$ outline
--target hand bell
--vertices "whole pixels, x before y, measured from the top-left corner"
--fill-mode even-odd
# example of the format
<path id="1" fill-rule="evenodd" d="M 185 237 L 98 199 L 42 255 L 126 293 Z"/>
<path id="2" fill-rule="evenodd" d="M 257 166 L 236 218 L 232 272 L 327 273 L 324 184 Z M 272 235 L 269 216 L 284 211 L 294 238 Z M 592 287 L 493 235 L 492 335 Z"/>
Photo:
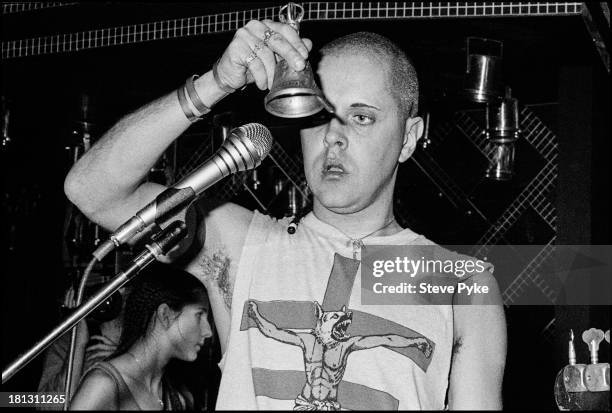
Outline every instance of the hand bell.
<path id="1" fill-rule="evenodd" d="M 312 115 L 324 108 L 333 113 L 333 107 L 325 98 L 316 83 L 310 64 L 306 60 L 305 67 L 302 71 L 297 71 L 291 68 L 285 59 L 280 59 L 276 64 L 273 82 L 272 86 L 264 101 L 266 110 L 276 116 L 286 118 L 299 118 Z M 282 7 L 279 13 L 280 21 L 291 26 L 299 33 L 299 24 L 303 17 L 304 11 L 302 6 L 294 3 L 289 3 Z"/>

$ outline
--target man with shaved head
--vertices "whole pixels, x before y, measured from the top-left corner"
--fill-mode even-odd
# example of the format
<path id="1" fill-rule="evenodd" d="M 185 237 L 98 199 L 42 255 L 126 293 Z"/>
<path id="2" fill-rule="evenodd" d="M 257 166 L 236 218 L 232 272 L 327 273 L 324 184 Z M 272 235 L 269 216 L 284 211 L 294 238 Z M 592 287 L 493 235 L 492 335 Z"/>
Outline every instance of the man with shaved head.
<path id="1" fill-rule="evenodd" d="M 412 62 L 398 46 L 385 37 L 375 33 L 365 32 L 358 32 L 341 37 L 330 42 L 321 48 L 320 52 L 324 56 L 334 56 L 350 55 L 367 56 L 380 63 L 381 67 L 386 71 L 388 91 L 397 99 L 398 105 L 403 116 L 410 117 L 416 116 L 418 112 L 418 100 L 419 94 L 417 74 Z"/>
<path id="2" fill-rule="evenodd" d="M 300 220 L 295 234 L 287 232 L 290 219 L 278 220 L 230 203 L 205 212 L 196 202 L 183 214 L 191 232 L 174 256 L 190 250 L 180 262 L 207 286 L 223 353 L 220 365 L 223 373 L 217 403 L 217 409 L 339 410 L 344 409 L 501 409 L 501 387 L 506 351 L 506 334 L 503 307 L 496 305 L 367 305 L 362 302 L 360 277 L 361 253 L 370 245 L 432 246 L 436 244 L 398 224 L 393 215 L 393 192 L 399 164 L 410 158 L 423 131 L 423 121 L 418 115 L 418 82 L 415 68 L 402 50 L 388 39 L 375 33 L 356 33 L 335 40 L 320 49 L 322 57 L 317 70 L 323 92 L 336 113 L 322 122 L 308 123 L 300 131 L 305 175 L 313 196 L 313 210 Z M 91 219 L 112 231 L 165 189 L 162 185 L 141 182 L 164 150 L 199 117 L 222 98 L 251 82 L 263 91 L 272 85 L 277 55 L 297 71 L 303 70 L 313 43 L 300 37 L 290 26 L 266 20 L 252 21 L 239 30 L 213 68 L 184 87 L 124 117 L 76 164 L 67 177 L 65 187 L 68 197 Z M 499 297 L 498 287 L 489 270 L 465 277 L 489 287 L 493 296 Z"/>

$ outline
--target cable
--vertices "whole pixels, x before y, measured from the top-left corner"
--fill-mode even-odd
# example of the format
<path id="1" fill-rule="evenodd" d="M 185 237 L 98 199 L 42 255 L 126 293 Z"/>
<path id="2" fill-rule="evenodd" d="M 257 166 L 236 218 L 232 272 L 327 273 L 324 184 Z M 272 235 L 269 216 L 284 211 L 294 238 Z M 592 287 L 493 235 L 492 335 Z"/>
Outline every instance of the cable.
<path id="1" fill-rule="evenodd" d="M 65 400 L 63 409 L 68 410 L 71 394 L 72 378 L 72 374 L 74 359 L 74 355 L 76 348 L 76 343 L 78 324 L 76 324 L 71 330 L 71 341 L 68 362 L 67 375 L 65 381 Z M 94 256 L 87 266 L 81 278 L 78 289 L 76 301 L 73 306 L 77 307 L 81 304 L 84 294 L 86 284 L 93 269 L 99 261 Z"/>

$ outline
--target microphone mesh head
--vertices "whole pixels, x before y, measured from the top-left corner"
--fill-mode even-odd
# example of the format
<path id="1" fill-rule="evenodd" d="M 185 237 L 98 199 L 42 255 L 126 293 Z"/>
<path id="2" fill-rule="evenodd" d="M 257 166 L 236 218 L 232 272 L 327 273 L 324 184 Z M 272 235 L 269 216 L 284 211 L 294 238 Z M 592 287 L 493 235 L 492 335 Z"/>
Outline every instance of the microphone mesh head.
<path id="1" fill-rule="evenodd" d="M 242 131 L 244 137 L 248 138 L 254 146 L 259 159 L 257 161 L 263 160 L 269 153 L 272 147 L 273 139 L 270 131 L 264 125 L 257 123 L 249 123 L 238 128 Z"/>

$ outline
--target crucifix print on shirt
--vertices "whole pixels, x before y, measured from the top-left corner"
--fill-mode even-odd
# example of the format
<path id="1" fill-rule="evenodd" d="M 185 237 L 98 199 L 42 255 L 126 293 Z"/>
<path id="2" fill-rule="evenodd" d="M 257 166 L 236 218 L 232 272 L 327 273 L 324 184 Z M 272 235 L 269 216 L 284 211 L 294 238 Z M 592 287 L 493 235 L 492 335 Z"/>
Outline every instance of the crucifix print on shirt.
<path id="1" fill-rule="evenodd" d="M 386 407 L 390 409 L 397 409 L 399 402 L 395 397 L 385 392 L 342 380 L 351 353 L 379 347 L 383 347 L 407 357 L 425 372 L 432 359 L 435 345 L 431 340 L 404 326 L 389 320 L 363 311 L 352 310 L 347 307 L 360 262 L 356 260 L 335 254 L 325 294 L 321 304 L 317 301 L 272 301 L 264 302 L 252 300 L 245 301 L 240 330 L 255 328 L 266 337 L 285 344 L 302 348 L 304 371 L 275 370 L 256 368 L 252 369 L 256 395 L 285 400 L 294 400 L 294 410 L 328 410 L 376 408 Z"/>

